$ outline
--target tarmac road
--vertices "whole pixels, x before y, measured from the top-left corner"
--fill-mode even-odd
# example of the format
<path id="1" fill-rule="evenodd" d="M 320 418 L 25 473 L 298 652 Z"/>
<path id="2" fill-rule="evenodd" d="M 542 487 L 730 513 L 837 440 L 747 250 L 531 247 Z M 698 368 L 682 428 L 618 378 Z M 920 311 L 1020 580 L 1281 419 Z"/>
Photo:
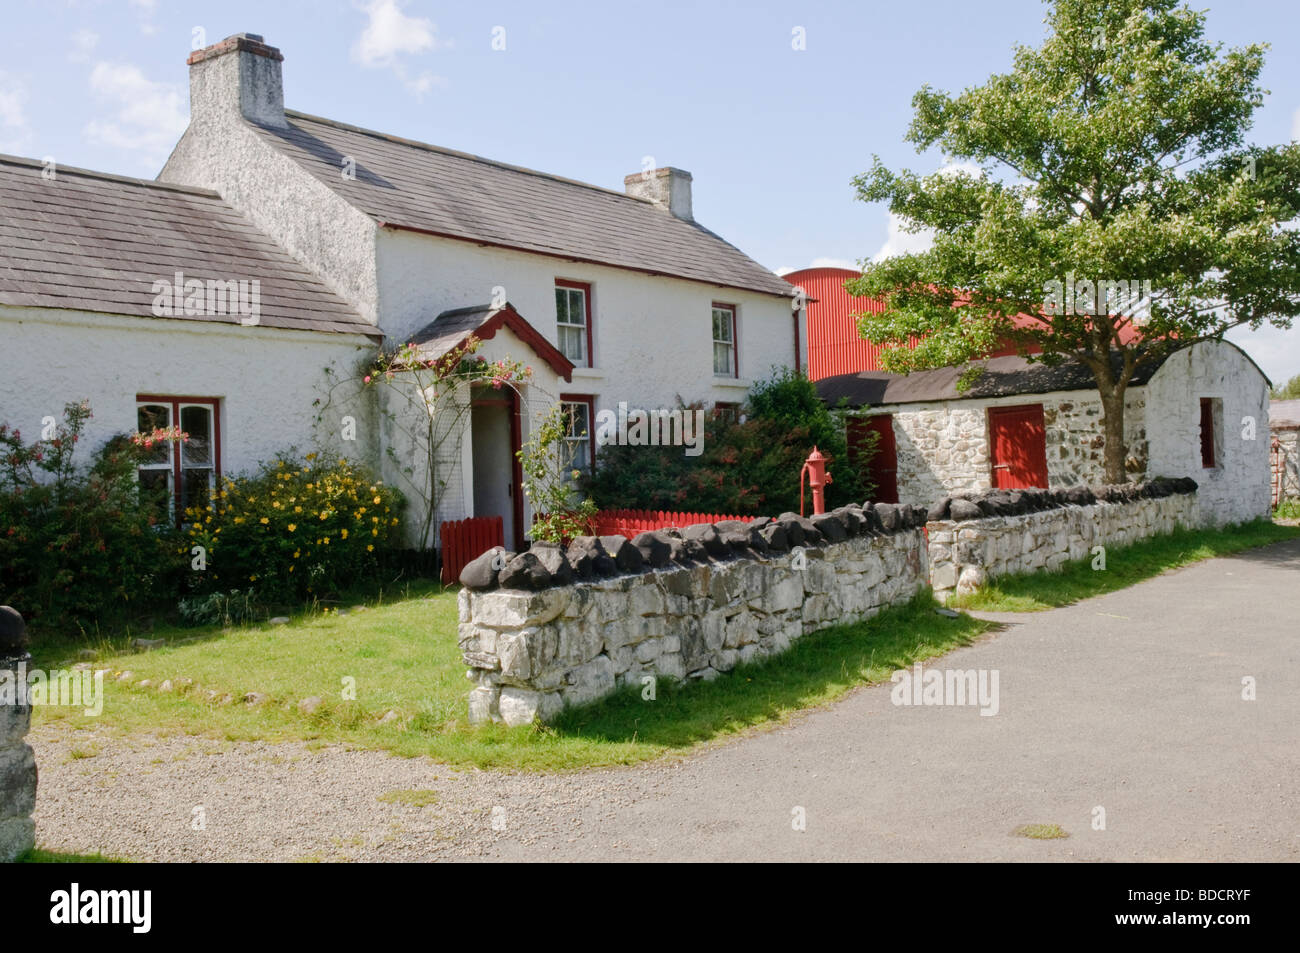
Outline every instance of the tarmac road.
<path id="1" fill-rule="evenodd" d="M 1300 860 L 1300 545 L 1299 540 L 1195 565 L 1064 609 L 1015 616 L 993 636 L 933 661 L 934 669 L 997 673 L 997 714 L 985 717 L 976 705 L 894 705 L 889 684 L 859 689 L 833 705 L 670 762 L 561 775 L 487 773 L 335 746 L 224 742 L 188 737 L 106 736 L 96 757 L 78 760 L 68 749 L 95 741 L 48 725 L 31 733 L 41 772 L 36 812 L 38 844 L 49 849 L 158 860 L 802 860 L 977 861 L 990 860 L 1184 861 Z M 387 803 L 382 795 L 396 789 L 434 790 L 439 801 L 426 807 Z M 1069 837 L 1037 841 L 1011 833 L 1026 824 L 1057 824 Z M 208 820 L 204 831 L 193 830 L 192 813 L 201 804 Z M 1255 679 L 1255 700 L 1243 699 L 1243 678 Z"/>

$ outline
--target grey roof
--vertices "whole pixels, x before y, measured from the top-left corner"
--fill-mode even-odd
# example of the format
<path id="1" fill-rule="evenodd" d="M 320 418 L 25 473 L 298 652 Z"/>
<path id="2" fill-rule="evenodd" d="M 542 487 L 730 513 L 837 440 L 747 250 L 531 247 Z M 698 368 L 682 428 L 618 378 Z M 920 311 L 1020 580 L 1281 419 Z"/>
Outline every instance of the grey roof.
<path id="1" fill-rule="evenodd" d="M 178 270 L 186 279 L 259 281 L 259 326 L 376 335 L 380 332 L 265 234 L 210 191 L 60 167 L 52 179 L 43 178 L 41 162 L 0 155 L 0 304 L 77 310 L 162 319 L 153 314 L 155 280 L 174 282 Z M 238 315 L 174 316 L 178 319 L 239 323 Z"/>
<path id="2" fill-rule="evenodd" d="M 252 124 L 267 141 L 357 208 L 383 224 L 457 239 L 788 297 L 792 294 L 789 284 L 704 227 L 677 218 L 648 200 L 456 151 L 386 135 L 286 109 L 289 128 Z M 340 173 L 346 157 L 355 160 L 355 179 L 345 179 Z"/>
<path id="3" fill-rule="evenodd" d="M 410 343 L 417 345 L 423 359 L 436 360 L 447 354 L 473 334 L 481 341 L 492 338 L 500 327 L 506 327 L 532 349 L 534 353 L 566 381 L 570 380 L 575 366 L 543 335 L 530 324 L 509 301 L 500 306 L 490 305 L 477 305 L 444 311 L 411 338 Z"/>
<path id="4" fill-rule="evenodd" d="M 908 375 L 872 371 L 834 376 L 816 382 L 818 393 L 827 404 L 836 405 L 844 397 L 851 408 L 870 406 L 986 398 L 1081 390 L 1095 390 L 1097 385 L 1089 368 L 1078 362 L 1070 362 L 1054 367 L 1029 362 L 1026 358 L 1013 355 L 992 358 L 985 361 L 914 372 Z M 969 390 L 959 392 L 956 385 L 966 368 L 984 365 L 984 372 Z M 1164 359 L 1138 367 L 1129 386 L 1140 386 L 1148 382 Z"/>
<path id="5" fill-rule="evenodd" d="M 442 312 L 431 322 L 410 338 L 410 343 L 417 345 L 422 353 L 432 359 L 445 355 L 483 325 L 500 310 L 489 305 L 476 305 Z"/>
<path id="6" fill-rule="evenodd" d="M 1269 410 L 1270 428 L 1275 429 L 1300 429 L 1300 398 L 1290 400 L 1275 400 L 1270 402 Z"/>

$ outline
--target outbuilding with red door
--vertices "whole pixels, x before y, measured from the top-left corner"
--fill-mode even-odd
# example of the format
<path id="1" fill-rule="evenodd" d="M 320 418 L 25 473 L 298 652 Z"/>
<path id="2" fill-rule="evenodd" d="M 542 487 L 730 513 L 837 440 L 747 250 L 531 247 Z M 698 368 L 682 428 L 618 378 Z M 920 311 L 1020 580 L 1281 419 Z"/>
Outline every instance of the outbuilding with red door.
<path id="1" fill-rule="evenodd" d="M 878 500 L 926 505 L 950 493 L 998 488 L 1099 485 L 1104 479 L 1103 412 L 1095 383 L 1087 367 L 1071 362 L 1053 368 L 1018 356 L 999 356 L 977 363 L 981 373 L 967 390 L 957 386 L 969 365 L 899 375 L 875 371 L 836 375 L 816 382 L 821 397 L 833 407 L 845 402 L 850 450 L 872 431 L 880 435 L 868 466 Z M 1202 518 L 1211 523 L 1239 522 L 1268 514 L 1270 499 L 1268 415 L 1268 379 L 1242 350 L 1225 341 L 1205 341 L 1177 350 L 1159 364 L 1141 369 L 1125 395 L 1126 475 L 1131 480 L 1190 476 L 1198 482 Z"/>

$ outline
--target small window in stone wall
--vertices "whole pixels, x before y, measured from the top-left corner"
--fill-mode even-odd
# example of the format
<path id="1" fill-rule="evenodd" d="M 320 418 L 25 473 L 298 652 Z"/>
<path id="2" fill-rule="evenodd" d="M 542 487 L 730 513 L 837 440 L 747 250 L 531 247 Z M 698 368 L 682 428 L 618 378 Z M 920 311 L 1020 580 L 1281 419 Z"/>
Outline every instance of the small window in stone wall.
<path id="1" fill-rule="evenodd" d="M 1222 435 L 1222 399 L 1203 397 L 1200 400 L 1200 417 L 1199 430 L 1202 467 L 1207 469 L 1216 468 L 1221 465 Z"/>

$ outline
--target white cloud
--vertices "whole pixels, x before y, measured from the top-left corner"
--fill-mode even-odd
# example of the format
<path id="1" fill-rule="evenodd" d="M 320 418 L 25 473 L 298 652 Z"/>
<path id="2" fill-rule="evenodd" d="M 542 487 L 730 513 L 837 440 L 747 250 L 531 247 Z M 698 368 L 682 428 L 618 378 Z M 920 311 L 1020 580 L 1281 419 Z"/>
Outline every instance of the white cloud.
<path id="1" fill-rule="evenodd" d="M 889 216 L 886 241 L 870 260 L 877 263 L 886 258 L 909 253 L 917 253 L 927 251 L 933 244 L 934 234 L 932 229 L 923 229 L 914 233 L 904 230 L 904 222 L 900 216 L 891 212 Z M 938 174 L 947 176 L 954 175 L 965 175 L 976 178 L 982 177 L 983 171 L 976 165 L 969 162 L 947 163 L 938 170 Z"/>
<path id="2" fill-rule="evenodd" d="M 30 150 L 32 143 L 32 132 L 28 122 L 25 107 L 27 99 L 27 92 L 25 84 L 15 76 L 0 69 L 0 153 L 25 154 Z"/>
<path id="3" fill-rule="evenodd" d="M 72 39 L 73 49 L 68 58 L 75 62 L 87 62 L 100 39 L 99 35 L 87 29 L 82 29 L 73 34 Z"/>
<path id="4" fill-rule="evenodd" d="M 92 142 L 129 151 L 136 155 L 142 167 L 152 171 L 161 165 L 188 123 L 184 94 L 177 86 L 150 80 L 134 65 L 98 62 L 90 74 L 90 85 L 93 96 L 104 105 L 101 116 L 86 125 L 85 134 Z"/>
<path id="5" fill-rule="evenodd" d="M 409 68 L 404 58 L 430 52 L 451 45 L 438 39 L 436 26 L 429 18 L 408 16 L 403 11 L 400 0 L 372 0 L 361 8 L 367 16 L 367 22 L 352 51 L 353 58 L 366 68 L 389 68 L 409 91 L 419 99 L 436 86 L 446 86 L 446 80 L 427 70 L 416 72 Z"/>
<path id="6" fill-rule="evenodd" d="M 933 244 L 934 232 L 927 228 L 914 233 L 904 230 L 902 217 L 892 211 L 889 215 L 886 241 L 872 257 L 872 262 L 879 262 L 887 258 L 910 253 L 927 251 Z"/>
<path id="7" fill-rule="evenodd" d="M 139 26 L 142 33 L 147 36 L 155 35 L 158 31 L 158 27 L 152 22 L 151 18 L 157 8 L 157 0 L 129 0 L 129 5 L 137 11 L 140 17 Z"/>
<path id="8" fill-rule="evenodd" d="M 363 9 L 368 18 L 367 24 L 354 48 L 354 56 L 364 66 L 372 68 L 394 66 L 399 55 L 411 55 L 432 51 L 438 44 L 435 24 L 427 18 L 406 16 L 397 0 L 371 0 Z"/>

